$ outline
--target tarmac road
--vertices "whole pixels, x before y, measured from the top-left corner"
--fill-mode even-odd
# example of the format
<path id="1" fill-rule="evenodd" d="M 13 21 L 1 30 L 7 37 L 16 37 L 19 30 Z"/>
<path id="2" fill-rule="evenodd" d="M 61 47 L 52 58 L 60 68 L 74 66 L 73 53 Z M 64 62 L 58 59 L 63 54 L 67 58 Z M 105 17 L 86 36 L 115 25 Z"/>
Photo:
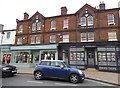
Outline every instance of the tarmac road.
<path id="1" fill-rule="evenodd" d="M 48 79 L 40 80 L 35 80 L 33 76 L 33 75 L 22 74 L 18 74 L 12 77 L 10 77 L 2 78 L 2 86 L 113 86 L 113 85 L 105 83 L 92 80 L 86 79 L 85 80 L 83 83 L 80 83 L 74 84 L 67 81 L 59 80 Z"/>

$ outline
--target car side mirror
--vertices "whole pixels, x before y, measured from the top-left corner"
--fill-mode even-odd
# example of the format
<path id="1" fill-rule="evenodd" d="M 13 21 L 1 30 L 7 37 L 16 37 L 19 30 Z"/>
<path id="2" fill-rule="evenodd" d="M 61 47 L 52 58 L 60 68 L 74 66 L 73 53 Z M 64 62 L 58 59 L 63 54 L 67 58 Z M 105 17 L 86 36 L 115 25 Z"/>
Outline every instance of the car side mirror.
<path id="1" fill-rule="evenodd" d="M 63 70 L 64 66 L 63 65 L 60 66 Z"/>

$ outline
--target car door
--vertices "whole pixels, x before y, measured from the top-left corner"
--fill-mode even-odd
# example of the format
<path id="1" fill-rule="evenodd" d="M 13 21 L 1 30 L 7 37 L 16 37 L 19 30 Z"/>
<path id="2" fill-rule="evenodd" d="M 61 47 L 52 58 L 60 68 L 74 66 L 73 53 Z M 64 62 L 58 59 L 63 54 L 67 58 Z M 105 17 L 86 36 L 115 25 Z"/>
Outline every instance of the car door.
<path id="1" fill-rule="evenodd" d="M 70 72 L 69 68 L 61 68 L 62 64 L 64 66 L 61 62 L 51 62 L 51 68 L 52 66 L 51 71 L 51 76 L 56 78 L 67 79 L 68 77 L 69 72 Z"/>

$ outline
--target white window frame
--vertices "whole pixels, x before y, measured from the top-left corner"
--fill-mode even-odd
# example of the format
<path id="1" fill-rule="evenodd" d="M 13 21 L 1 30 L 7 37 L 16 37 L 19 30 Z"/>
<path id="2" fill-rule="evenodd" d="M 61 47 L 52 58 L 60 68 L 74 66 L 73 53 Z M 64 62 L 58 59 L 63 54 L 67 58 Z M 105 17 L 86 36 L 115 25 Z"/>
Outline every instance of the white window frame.
<path id="1" fill-rule="evenodd" d="M 68 28 L 69 20 L 67 19 L 65 19 L 63 23 L 63 29 L 64 29 Z"/>
<path id="2" fill-rule="evenodd" d="M 39 44 L 40 42 L 40 36 L 36 36 L 36 44 Z"/>
<path id="3" fill-rule="evenodd" d="M 35 44 L 35 36 L 31 36 L 31 44 Z"/>
<path id="4" fill-rule="evenodd" d="M 69 42 L 69 35 L 67 34 L 65 35 L 63 35 L 63 42 Z"/>
<path id="5" fill-rule="evenodd" d="M 6 39 L 10 39 L 11 32 L 8 31 L 6 34 Z"/>
<path id="6" fill-rule="evenodd" d="M 88 25 L 89 26 L 93 25 L 93 16 L 89 16 L 87 17 Z"/>
<path id="7" fill-rule="evenodd" d="M 51 23 L 51 30 L 56 30 L 56 20 L 52 20 Z"/>
<path id="8" fill-rule="evenodd" d="M 33 33 L 36 32 L 36 23 L 35 21 L 32 25 L 32 31 Z"/>
<path id="9" fill-rule="evenodd" d="M 87 40 L 87 34 L 86 33 L 82 33 L 80 34 L 81 38 L 81 42 L 86 42 Z"/>
<path id="10" fill-rule="evenodd" d="M 108 25 L 115 25 L 114 14 L 108 14 Z"/>
<path id="11" fill-rule="evenodd" d="M 19 37 L 17 40 L 17 44 L 22 44 L 22 37 Z"/>
<path id="12" fill-rule="evenodd" d="M 50 43 L 55 43 L 56 41 L 56 35 L 51 35 L 50 38 Z"/>
<path id="13" fill-rule="evenodd" d="M 108 32 L 108 41 L 117 41 L 117 35 L 115 31 L 113 32 Z"/>
<path id="14" fill-rule="evenodd" d="M 19 27 L 19 32 L 22 32 L 23 31 L 23 27 L 22 23 Z"/>
<path id="15" fill-rule="evenodd" d="M 37 31 L 40 32 L 41 30 L 41 22 L 38 22 L 37 25 Z"/>
<path id="16" fill-rule="evenodd" d="M 88 32 L 88 41 L 94 41 L 94 32 Z"/>
<path id="17" fill-rule="evenodd" d="M 80 22 L 81 26 L 86 26 L 86 17 L 81 17 Z"/>

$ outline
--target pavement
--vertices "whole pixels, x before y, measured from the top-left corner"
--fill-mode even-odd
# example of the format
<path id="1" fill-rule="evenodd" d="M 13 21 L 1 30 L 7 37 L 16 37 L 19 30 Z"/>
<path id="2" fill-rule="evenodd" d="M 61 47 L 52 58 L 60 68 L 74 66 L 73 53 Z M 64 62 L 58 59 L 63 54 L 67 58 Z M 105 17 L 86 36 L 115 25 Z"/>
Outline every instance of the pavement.
<path id="1" fill-rule="evenodd" d="M 106 72 L 100 71 L 93 69 L 86 69 L 88 70 L 83 70 L 84 74 L 85 72 L 86 78 L 87 79 L 89 79 L 98 81 L 107 83 L 112 84 L 118 86 L 120 86 L 120 73 Z M 18 68 L 18 70 L 17 74 L 26 74 L 33 75 L 34 68 Z"/>

